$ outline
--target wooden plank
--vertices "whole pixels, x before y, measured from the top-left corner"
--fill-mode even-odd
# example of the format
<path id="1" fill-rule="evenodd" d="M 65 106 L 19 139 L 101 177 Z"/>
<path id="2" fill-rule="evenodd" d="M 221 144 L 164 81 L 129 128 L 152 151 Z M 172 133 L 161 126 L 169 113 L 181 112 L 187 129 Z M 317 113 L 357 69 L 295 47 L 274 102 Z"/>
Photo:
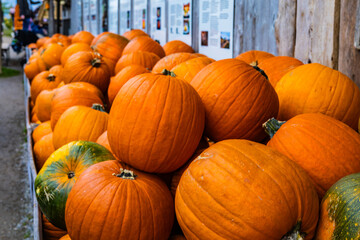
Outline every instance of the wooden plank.
<path id="1" fill-rule="evenodd" d="M 340 0 L 328 0 L 324 1 L 312 0 L 304 0 L 300 1 L 297 1 L 296 36 L 295 57 L 304 62 L 305 63 L 316 62 L 336 69 L 338 62 L 339 27 Z"/>
<path id="2" fill-rule="evenodd" d="M 355 25 L 360 24 L 358 21 L 356 24 L 357 14 L 357 8 L 359 12 L 360 6 L 360 0 L 341 0 L 340 28 L 339 61 L 339 71 L 343 73 L 353 80 L 360 88 L 360 51 L 356 49 L 354 45 Z"/>
<path id="3" fill-rule="evenodd" d="M 279 56 L 289 56 L 293 57 L 295 51 L 296 29 L 296 18 L 297 0 L 279 0 L 279 9 L 277 18 L 275 22 L 275 34 L 276 38 L 277 50 Z"/>
<path id="4" fill-rule="evenodd" d="M 234 36 L 234 56 L 236 56 L 240 53 L 250 50 L 260 50 L 269 52 L 277 56 L 277 52 L 274 23 L 277 17 L 279 4 L 279 0 L 274 0 L 270 1 L 266 0 L 235 0 L 235 16 L 234 23 L 235 21 Z"/>

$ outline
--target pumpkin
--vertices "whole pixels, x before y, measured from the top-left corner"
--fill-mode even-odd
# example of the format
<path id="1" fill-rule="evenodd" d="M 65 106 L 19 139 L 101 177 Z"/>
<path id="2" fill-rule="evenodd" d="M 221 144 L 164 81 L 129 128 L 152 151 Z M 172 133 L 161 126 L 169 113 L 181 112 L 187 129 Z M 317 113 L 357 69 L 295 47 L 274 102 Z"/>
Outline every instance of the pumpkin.
<path id="1" fill-rule="evenodd" d="M 67 234 L 65 235 L 58 240 L 71 240 L 70 236 Z"/>
<path id="2" fill-rule="evenodd" d="M 43 45 L 44 48 L 48 47 L 50 44 L 57 43 L 62 45 L 66 47 L 70 45 L 71 45 L 71 39 L 66 36 L 62 34 L 54 34 L 51 38 L 46 40 Z"/>
<path id="3" fill-rule="evenodd" d="M 88 44 L 79 42 L 80 43 L 74 43 L 67 47 L 64 51 L 61 56 L 61 65 L 64 66 L 68 58 L 74 54 L 78 52 L 85 51 L 90 51 L 92 50 L 90 46 Z"/>
<path id="4" fill-rule="evenodd" d="M 41 123 L 38 119 L 36 114 L 34 112 L 31 117 L 31 121 L 29 122 L 34 123 Z"/>
<path id="5" fill-rule="evenodd" d="M 87 106 L 91 107 L 94 103 L 98 103 L 102 104 L 104 99 L 103 95 L 99 89 L 93 85 L 89 83 L 83 82 L 73 82 L 75 83 L 70 83 L 63 86 L 59 88 L 54 95 L 51 102 L 51 114 L 50 118 L 51 124 L 51 128 L 54 129 L 57 122 L 63 112 L 72 106 L 78 105 Z"/>
<path id="6" fill-rule="evenodd" d="M 36 103 L 36 99 L 40 92 L 44 90 L 51 90 L 57 87 L 61 80 L 62 67 L 59 65 L 57 65 L 52 67 L 49 71 L 44 71 L 36 75 L 33 79 L 31 83 L 30 93 L 31 95 L 31 100 Z"/>
<path id="7" fill-rule="evenodd" d="M 54 148 L 57 149 L 66 144 L 73 141 L 80 140 L 90 141 L 95 142 L 102 133 L 106 130 L 108 119 L 108 115 L 100 104 L 93 104 L 92 108 L 85 106 L 73 106 L 67 109 L 60 117 L 55 127 L 53 134 L 54 135 L 53 140 Z"/>
<path id="8" fill-rule="evenodd" d="M 277 83 L 286 73 L 299 66 L 304 64 L 301 61 L 295 58 L 287 56 L 275 56 L 277 57 L 273 57 L 262 60 L 258 65 L 259 68 L 265 72 L 268 77 L 269 80 L 273 87 L 275 88 L 275 87 Z"/>
<path id="9" fill-rule="evenodd" d="M 82 173 L 70 193 L 66 206 L 65 216 L 67 229 L 69 234 L 72 239 L 85 240 L 116 239 L 139 240 L 167 240 L 170 234 L 174 218 L 174 204 L 170 193 L 167 187 L 160 179 L 155 176 L 130 169 L 118 162 L 113 160 L 95 164 Z"/>
<path id="10" fill-rule="evenodd" d="M 109 33 L 111 33 L 106 31 L 104 32 L 103 32 L 94 37 L 90 45 L 91 46 L 95 45 L 100 38 L 104 35 Z"/>
<path id="11" fill-rule="evenodd" d="M 225 59 L 210 64 L 206 66 L 194 77 L 190 83 L 198 92 L 204 104 L 206 113 L 205 135 L 214 141 L 218 141 L 228 139 L 236 139 L 241 138 L 256 141 L 261 141 L 265 139 L 266 135 L 262 128 L 262 123 L 272 117 L 277 117 L 279 104 L 277 94 L 267 79 L 261 73 L 245 62 L 235 59 Z"/>
<path id="12" fill-rule="evenodd" d="M 187 44 L 179 40 L 173 40 L 168 42 L 163 46 L 166 56 L 170 55 L 174 53 L 182 53 L 186 52 L 189 53 L 193 53 L 195 52 L 193 48 Z"/>
<path id="13" fill-rule="evenodd" d="M 358 124 L 358 120 L 360 116 L 360 89 L 350 78 L 338 71 L 317 63 L 312 63 L 300 66 L 285 74 L 277 84 L 275 88 L 278 95 L 280 104 L 278 116 L 279 120 L 287 120 L 297 115 L 304 113 L 322 113 L 335 118 L 347 124 L 351 127 L 356 130 Z"/>
<path id="14" fill-rule="evenodd" d="M 35 105 L 34 109 L 37 116 L 40 121 L 43 122 L 50 120 L 51 112 L 51 102 L 54 95 L 57 90 L 58 89 L 52 89 L 50 90 L 44 90 L 39 93 L 36 99 Z"/>
<path id="15" fill-rule="evenodd" d="M 35 43 L 31 43 L 27 45 L 28 48 L 32 50 L 37 49 L 37 45 Z"/>
<path id="16" fill-rule="evenodd" d="M 43 214 L 41 215 L 42 219 L 42 234 L 43 240 L 58 240 L 63 236 L 67 234 L 67 232 L 66 231 L 52 225 L 46 218 Z"/>
<path id="17" fill-rule="evenodd" d="M 314 187 L 306 173 L 296 164 L 285 156 L 273 149 L 262 144 L 246 140 L 233 139 L 217 142 L 201 153 L 190 165 L 181 177 L 176 193 L 175 202 L 176 217 L 184 234 L 187 239 L 252 239 L 261 239 L 278 240 L 292 230 L 305 239 L 313 239 L 318 219 L 319 201 Z"/>
<path id="18" fill-rule="evenodd" d="M 24 72 L 26 76 L 30 81 L 39 73 L 48 69 L 45 63 L 41 57 L 38 57 L 27 63 L 24 67 Z"/>
<path id="19" fill-rule="evenodd" d="M 114 33 L 107 33 L 109 34 L 105 34 L 98 39 L 95 45 L 92 45 L 92 47 L 95 51 L 100 53 L 103 56 L 111 60 L 115 64 L 121 56 L 125 47 L 128 44 L 129 40 L 122 36 Z"/>
<path id="20" fill-rule="evenodd" d="M 320 217 L 317 232 L 315 239 L 317 240 L 338 239 L 359 239 L 360 223 L 359 207 L 360 195 L 359 188 L 360 190 L 360 173 L 357 173 L 346 176 L 335 183 L 326 193 L 323 199 L 322 198 Z"/>
<path id="21" fill-rule="evenodd" d="M 151 52 L 147 52 L 137 51 L 122 56 L 118 61 L 116 64 L 115 69 L 115 75 L 119 72 L 124 68 L 130 65 L 140 65 L 151 70 L 156 63 L 160 60 L 159 56 Z"/>
<path id="22" fill-rule="evenodd" d="M 194 76 L 203 68 L 214 61 L 213 59 L 206 57 L 195 57 L 197 58 L 190 59 L 179 64 L 172 68 L 171 71 L 174 72 L 177 77 L 183 79 L 188 82 L 190 83 Z"/>
<path id="23" fill-rule="evenodd" d="M 153 73 L 160 73 L 165 69 L 169 70 L 176 66 L 177 65 L 190 59 L 197 58 L 197 56 L 193 54 L 189 53 L 173 53 L 175 54 L 168 55 L 159 60 L 155 65 L 152 70 Z"/>
<path id="24" fill-rule="evenodd" d="M 55 226 L 60 228 L 66 231 L 65 218 L 65 207 L 68 194 L 82 172 L 90 166 L 95 163 L 108 160 L 113 159 L 112 155 L 107 149 L 100 145 L 93 142 L 83 141 L 74 141 L 63 146 L 52 153 L 46 161 L 36 177 L 35 182 L 35 192 L 38 203 L 41 210 L 49 221 Z"/>
<path id="25" fill-rule="evenodd" d="M 107 132 L 107 130 L 105 131 L 97 138 L 96 143 L 97 143 L 103 146 L 108 149 L 111 153 L 113 153 L 112 151 L 108 141 Z M 115 155 L 113 154 L 114 156 L 115 158 Z"/>
<path id="26" fill-rule="evenodd" d="M 124 162 L 140 170 L 148 172 L 165 173 L 174 171 L 185 163 L 191 156 L 194 152 L 201 138 L 203 132 L 205 115 L 203 106 L 199 96 L 190 84 L 178 78 L 160 74 L 145 73 L 134 77 L 125 83 L 117 94 L 113 103 L 109 114 L 108 131 L 108 137 L 111 148 L 116 156 Z"/>
<path id="27" fill-rule="evenodd" d="M 44 136 L 36 142 L 35 142 L 33 150 L 34 151 L 35 159 L 35 163 L 37 171 L 38 171 L 41 169 L 45 162 L 51 154 L 55 151 L 53 143 L 53 134 L 52 132 Z"/>
<path id="28" fill-rule="evenodd" d="M 90 45 L 92 41 L 94 38 L 93 34 L 87 31 L 80 31 L 76 33 L 75 33 L 71 40 L 72 44 L 82 42 L 80 43 L 85 43 L 89 45 Z"/>
<path id="29" fill-rule="evenodd" d="M 128 80 L 137 75 L 144 73 L 149 73 L 149 69 L 148 71 L 145 67 L 138 65 L 129 65 L 117 73 L 117 75 L 111 78 L 108 90 L 108 97 L 110 105 L 111 105 L 118 92 L 121 88 Z"/>
<path id="30" fill-rule="evenodd" d="M 260 64 L 262 61 L 263 60 L 274 57 L 274 55 L 265 51 L 254 50 L 250 50 L 242 53 L 237 56 L 236 59 L 241 60 L 249 64 L 254 65 Z"/>
<path id="31" fill-rule="evenodd" d="M 62 64 L 61 63 L 61 56 L 63 52 L 66 48 L 65 46 L 59 43 L 52 43 L 48 45 L 41 54 L 41 58 L 42 58 L 47 68 L 51 68 L 53 66 Z"/>
<path id="32" fill-rule="evenodd" d="M 68 58 L 65 64 L 62 77 L 65 83 L 78 82 L 87 82 L 92 84 L 99 88 L 103 93 L 106 93 L 109 83 L 112 72 L 111 68 L 106 62 L 105 57 L 102 57 L 100 54 L 88 51 L 83 51 L 74 54 Z"/>
<path id="33" fill-rule="evenodd" d="M 142 30 L 140 29 L 132 29 L 128 31 L 127 30 L 124 34 L 123 32 L 123 36 L 129 40 L 131 40 L 139 36 L 145 36 L 149 37 L 149 35 Z"/>
<path id="34" fill-rule="evenodd" d="M 300 114 L 287 121 L 281 125 L 277 120 L 273 119 L 267 122 L 264 126 L 272 137 L 267 145 L 279 151 L 294 161 L 304 169 L 312 179 L 321 198 L 332 185 L 341 178 L 345 176 L 356 172 L 360 172 L 360 135 L 355 131 L 345 124 L 331 117 L 318 113 L 310 113 L 308 114 Z"/>
<path id="35" fill-rule="evenodd" d="M 32 134 L 32 138 L 34 142 L 35 143 L 41 139 L 42 137 L 51 133 L 52 133 L 51 125 L 50 121 L 45 121 L 40 124 L 33 130 Z"/>
<path id="36" fill-rule="evenodd" d="M 38 39 L 37 38 L 36 44 L 38 49 L 43 46 L 44 43 L 49 39 L 51 38 L 47 36 L 46 36 Z"/>
<path id="37" fill-rule="evenodd" d="M 157 55 L 161 58 L 162 58 L 166 55 L 165 54 L 164 50 L 160 44 L 149 37 L 145 36 L 138 36 L 130 41 L 126 46 L 124 49 L 123 54 L 124 55 L 134 52 L 138 51 L 142 51 L 151 52 Z"/>

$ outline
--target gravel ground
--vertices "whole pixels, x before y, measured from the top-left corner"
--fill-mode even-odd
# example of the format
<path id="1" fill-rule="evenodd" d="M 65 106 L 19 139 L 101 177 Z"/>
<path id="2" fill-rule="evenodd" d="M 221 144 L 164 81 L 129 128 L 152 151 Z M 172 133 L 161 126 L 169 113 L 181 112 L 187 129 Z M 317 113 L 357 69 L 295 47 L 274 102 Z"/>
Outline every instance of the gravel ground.
<path id="1" fill-rule="evenodd" d="M 33 238 L 33 217 L 28 174 L 27 167 L 27 159 L 26 130 L 23 81 L 22 74 L 17 76 L 6 78 L 0 78 L 0 173 L 0 240 L 14 240 L 29 239 Z M 16 55 L 12 51 L 10 65 L 6 67 L 22 70 L 19 63 L 21 55 Z"/>

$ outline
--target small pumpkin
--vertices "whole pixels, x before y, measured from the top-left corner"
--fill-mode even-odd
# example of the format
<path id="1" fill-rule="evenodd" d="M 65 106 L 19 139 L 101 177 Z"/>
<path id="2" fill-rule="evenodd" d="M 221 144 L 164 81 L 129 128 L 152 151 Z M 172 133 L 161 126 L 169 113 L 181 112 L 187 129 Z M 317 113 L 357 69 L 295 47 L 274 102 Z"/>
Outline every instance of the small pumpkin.
<path id="1" fill-rule="evenodd" d="M 36 41 L 36 44 L 38 49 L 43 46 L 44 42 L 45 42 L 49 39 L 51 38 L 47 36 L 40 38 Z"/>
<path id="2" fill-rule="evenodd" d="M 51 112 L 51 102 L 54 95 L 57 90 L 58 89 L 52 89 L 50 90 L 44 90 L 40 92 L 36 99 L 35 105 L 34 109 L 37 116 L 40 121 L 43 122 L 50 120 Z"/>
<path id="3" fill-rule="evenodd" d="M 127 38 L 129 40 L 131 40 L 139 36 L 145 36 L 149 37 L 149 35 L 142 30 L 140 29 L 132 29 L 128 31 L 127 30 L 124 34 L 123 32 L 123 36 Z"/>
<path id="4" fill-rule="evenodd" d="M 250 50 L 239 54 L 236 58 L 236 59 L 241 60 L 249 64 L 254 65 L 260 64 L 262 61 L 263 60 L 270 58 L 275 57 L 274 55 L 265 51 L 255 50 Z"/>
<path id="5" fill-rule="evenodd" d="M 103 35 L 102 35 L 92 47 L 95 51 L 100 53 L 103 57 L 105 57 L 109 59 L 115 64 L 121 56 L 125 47 L 128 44 L 129 40 L 122 36 L 114 33 L 108 33 Z"/>
<path id="6" fill-rule="evenodd" d="M 262 144 L 246 140 L 231 139 L 218 142 L 214 144 L 201 153 L 190 165 L 181 177 L 176 193 L 175 202 L 175 209 L 177 219 L 186 239 L 252 239 L 267 239 L 271 240 L 288 239 L 282 237 L 293 231 L 299 238 L 293 239 L 312 239 L 315 233 L 319 211 L 319 201 L 314 186 L 304 170 L 279 152 Z"/>
<path id="7" fill-rule="evenodd" d="M 171 71 L 174 72 L 177 77 L 183 79 L 188 82 L 190 83 L 194 76 L 203 68 L 216 60 L 206 57 L 195 57 L 197 58 L 190 59 L 179 64 L 172 68 Z"/>
<path id="8" fill-rule="evenodd" d="M 61 65 L 64 66 L 68 58 L 74 54 L 81 51 L 90 51 L 92 50 L 90 46 L 88 44 L 79 42 L 80 43 L 74 43 L 67 47 L 64 51 L 61 56 Z"/>
<path id="9" fill-rule="evenodd" d="M 67 234 L 65 235 L 58 240 L 71 240 L 70 236 L 68 235 L 70 234 Z"/>
<path id="10" fill-rule="evenodd" d="M 160 73 L 165 69 L 169 70 L 176 66 L 177 65 L 190 59 L 197 58 L 197 56 L 193 54 L 189 53 L 173 53 L 175 54 L 168 55 L 159 60 L 155 65 L 152 70 L 153 73 Z"/>
<path id="11" fill-rule="evenodd" d="M 94 38 L 93 34 L 87 31 L 86 31 L 82 30 L 84 31 L 80 31 L 76 33 L 75 33 L 71 40 L 72 44 L 82 42 L 80 43 L 85 43 L 89 45 L 90 45 L 92 41 Z"/>
<path id="12" fill-rule="evenodd" d="M 114 159 L 111 153 L 104 147 L 93 142 L 83 141 L 75 141 L 61 147 L 50 155 L 36 177 L 35 182 L 35 192 L 38 203 L 41 210 L 49 221 L 55 226 L 64 230 L 66 230 L 65 219 L 65 207 L 69 192 L 83 171 L 93 164 L 107 160 Z"/>
<path id="13" fill-rule="evenodd" d="M 195 52 L 193 48 L 187 44 L 182 41 L 178 40 L 173 40 L 166 43 L 165 42 L 164 48 L 163 46 L 166 56 L 170 55 L 174 53 L 181 53 L 185 52 L 189 53 L 193 53 Z"/>
<path id="14" fill-rule="evenodd" d="M 115 75 L 119 72 L 124 68 L 131 65 L 140 65 L 151 70 L 156 63 L 160 60 L 159 56 L 151 52 L 136 51 L 122 56 L 118 61 L 116 64 L 115 69 Z"/>
<path id="15" fill-rule="evenodd" d="M 53 66 L 62 64 L 61 63 L 61 56 L 63 52 L 66 48 L 63 44 L 59 43 L 50 43 L 44 50 L 41 54 L 41 58 L 42 58 L 47 68 L 51 68 Z"/>
<path id="16" fill-rule="evenodd" d="M 134 169 L 130 169 L 117 161 L 112 160 L 95 164 L 83 172 L 70 192 L 66 207 L 65 216 L 67 229 L 71 239 L 86 240 L 110 239 L 115 240 L 125 239 L 130 240 L 168 240 L 174 220 L 174 204 L 170 193 L 167 187 L 160 179 L 155 176 L 138 171 Z"/>
<path id="17" fill-rule="evenodd" d="M 27 63 L 24 67 L 24 72 L 26 76 L 30 81 L 39 73 L 48 69 L 45 63 L 41 57 L 39 56 Z"/>
<path id="18" fill-rule="evenodd" d="M 38 171 L 41 169 L 45 162 L 48 158 L 55 150 L 53 143 L 53 134 L 52 132 L 44 136 L 35 143 L 33 149 L 35 157 L 35 163 L 37 171 Z"/>
<path id="19" fill-rule="evenodd" d="M 34 142 L 35 143 L 41 139 L 42 137 L 51 133 L 52 133 L 51 125 L 50 121 L 45 121 L 40 124 L 33 130 L 32 134 L 32 138 Z"/>
<path id="20" fill-rule="evenodd" d="M 160 58 L 164 58 L 165 54 L 164 50 L 161 45 L 149 37 L 145 36 L 138 36 L 130 41 L 126 46 L 124 49 L 123 54 L 124 55 L 134 52 L 139 51 L 145 51 L 154 53 L 160 57 Z"/>
<path id="21" fill-rule="evenodd" d="M 42 234 L 43 240 L 57 240 L 67 234 L 67 232 L 66 231 L 52 225 L 46 217 L 42 214 L 41 216 L 42 220 Z"/>
<path id="22" fill-rule="evenodd" d="M 113 153 L 110 146 L 110 143 L 109 145 L 107 134 L 107 130 L 105 131 L 97 138 L 96 143 L 97 143 L 103 146 L 108 149 L 111 153 Z M 116 156 L 114 154 L 113 154 L 114 156 L 115 158 Z"/>

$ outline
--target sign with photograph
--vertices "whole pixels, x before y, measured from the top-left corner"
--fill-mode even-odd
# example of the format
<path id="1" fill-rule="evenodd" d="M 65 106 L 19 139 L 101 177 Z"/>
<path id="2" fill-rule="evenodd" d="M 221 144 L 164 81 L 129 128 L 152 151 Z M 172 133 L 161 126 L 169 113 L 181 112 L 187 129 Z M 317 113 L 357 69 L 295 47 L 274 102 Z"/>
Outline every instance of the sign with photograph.
<path id="1" fill-rule="evenodd" d="M 109 0 L 108 21 L 108 31 L 114 33 L 118 34 L 118 0 Z"/>
<path id="2" fill-rule="evenodd" d="M 199 0 L 200 7 L 199 16 L 199 35 L 200 39 L 199 44 L 199 53 L 202 53 L 213 59 L 218 60 L 233 57 L 233 34 L 234 12 L 234 0 Z"/>
<path id="3" fill-rule="evenodd" d="M 151 1 L 151 10 L 150 14 L 151 24 L 151 37 L 161 45 L 163 46 L 166 42 L 166 31 L 165 10 L 165 0 L 155 0 Z"/>
<path id="4" fill-rule="evenodd" d="M 140 29 L 144 31 L 145 32 L 147 32 L 147 0 L 134 0 L 133 19 L 133 28 L 136 29 Z"/>
<path id="5" fill-rule="evenodd" d="M 192 32 L 192 8 L 193 8 L 191 0 L 169 0 L 168 5 L 168 41 L 175 40 L 180 40 L 186 43 L 191 46 Z"/>
<path id="6" fill-rule="evenodd" d="M 120 35 L 126 32 L 127 31 L 131 30 L 131 1 L 129 0 L 120 0 Z"/>

